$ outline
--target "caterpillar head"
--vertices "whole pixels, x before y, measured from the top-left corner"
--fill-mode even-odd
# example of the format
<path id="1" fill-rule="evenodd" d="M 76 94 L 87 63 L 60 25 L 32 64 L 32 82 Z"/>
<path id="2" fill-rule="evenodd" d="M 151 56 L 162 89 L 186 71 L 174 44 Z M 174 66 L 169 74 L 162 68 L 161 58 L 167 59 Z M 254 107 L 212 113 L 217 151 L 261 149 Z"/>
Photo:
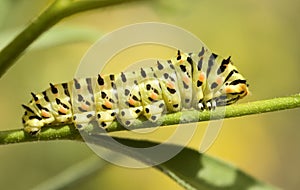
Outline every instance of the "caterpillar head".
<path id="1" fill-rule="evenodd" d="M 246 79 L 235 69 L 233 69 L 227 76 L 223 85 L 217 93 L 218 94 L 216 100 L 217 104 L 220 105 L 228 105 L 232 104 L 236 102 L 240 99 L 244 98 L 247 94 L 249 94 L 248 86 Z"/>

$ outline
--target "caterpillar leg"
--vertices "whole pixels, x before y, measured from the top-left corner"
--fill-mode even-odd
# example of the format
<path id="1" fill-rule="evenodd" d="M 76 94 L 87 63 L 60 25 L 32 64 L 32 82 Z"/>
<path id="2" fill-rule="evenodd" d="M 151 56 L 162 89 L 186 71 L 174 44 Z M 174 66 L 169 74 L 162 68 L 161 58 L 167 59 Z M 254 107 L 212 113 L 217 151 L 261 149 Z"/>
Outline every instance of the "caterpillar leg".
<path id="1" fill-rule="evenodd" d="M 163 112 L 164 112 L 165 106 L 164 102 L 165 101 L 162 100 L 158 101 L 154 103 L 147 105 L 144 106 L 144 114 L 147 119 L 152 122 L 157 122 L 157 120 L 161 117 Z"/>
<path id="2" fill-rule="evenodd" d="M 217 108 L 216 100 L 213 99 L 205 103 L 205 108 L 209 110 L 215 110 L 216 106 Z"/>
<path id="3" fill-rule="evenodd" d="M 94 118 L 95 112 L 93 111 L 89 112 L 75 113 L 73 116 L 73 121 L 75 125 L 75 126 L 78 130 L 82 130 L 87 129 L 90 123 Z"/>
<path id="4" fill-rule="evenodd" d="M 132 125 L 134 122 L 139 116 L 142 112 L 142 106 L 138 107 L 137 107 L 129 109 L 122 109 L 120 110 L 118 118 L 119 118 L 119 122 L 124 126 L 128 127 Z"/>

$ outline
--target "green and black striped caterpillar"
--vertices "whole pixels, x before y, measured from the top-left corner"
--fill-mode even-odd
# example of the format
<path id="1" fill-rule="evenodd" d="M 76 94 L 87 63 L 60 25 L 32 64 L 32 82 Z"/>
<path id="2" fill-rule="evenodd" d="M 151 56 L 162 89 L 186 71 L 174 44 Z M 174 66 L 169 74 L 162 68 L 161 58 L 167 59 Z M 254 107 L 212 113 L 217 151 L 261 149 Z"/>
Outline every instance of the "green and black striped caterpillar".
<path id="1" fill-rule="evenodd" d="M 209 109 L 213 109 L 217 106 L 222 106 L 234 103 L 248 94 L 248 84 L 244 77 L 240 74 L 232 63 L 229 57 L 225 59 L 211 52 L 203 46 L 198 53 L 183 53 L 178 50 L 177 56 L 172 59 L 164 61 L 157 61 L 156 67 L 140 68 L 136 71 L 122 72 L 119 74 L 101 75 L 85 78 L 75 79 L 69 82 L 54 85 L 50 83 L 50 88 L 40 93 L 35 94 L 31 92 L 33 99 L 26 105 L 22 105 L 25 111 L 22 121 L 26 132 L 37 135 L 43 126 L 49 124 L 74 123 L 78 129 L 83 129 L 92 121 L 97 121 L 99 125 L 104 128 L 108 127 L 114 120 L 118 119 L 121 124 L 125 126 L 131 126 L 136 119 L 142 115 L 152 122 L 156 122 L 164 112 L 175 112 L 185 109 L 195 109 L 200 110 Z"/>

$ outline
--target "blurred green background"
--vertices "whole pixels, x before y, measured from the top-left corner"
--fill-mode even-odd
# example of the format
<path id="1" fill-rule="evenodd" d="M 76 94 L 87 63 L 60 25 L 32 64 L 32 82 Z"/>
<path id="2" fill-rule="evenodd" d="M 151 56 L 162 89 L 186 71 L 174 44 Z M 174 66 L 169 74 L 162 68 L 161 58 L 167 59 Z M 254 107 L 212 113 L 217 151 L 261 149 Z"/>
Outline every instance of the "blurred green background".
<path id="1" fill-rule="evenodd" d="M 47 88 L 49 82 L 58 83 L 72 79 L 82 57 L 91 45 L 104 34 L 123 26 L 140 22 L 155 21 L 173 24 L 188 30 L 200 38 L 210 49 L 219 54 L 226 56 L 231 55 L 238 68 L 248 80 L 250 84 L 251 95 L 241 102 L 246 102 L 283 96 L 299 93 L 300 50 L 300 2 L 295 0 L 278 1 L 264 0 L 254 0 L 210 1 L 206 0 L 166 1 L 161 0 L 155 2 L 133 3 L 85 12 L 65 19 L 50 30 L 43 38 L 33 45 L 1 79 L 0 84 L 1 88 L 0 99 L 1 130 L 21 128 L 21 118 L 23 111 L 20 105 L 29 101 L 31 91 L 38 92 Z M 291 110 L 225 120 L 219 137 L 207 153 L 233 164 L 259 179 L 273 184 L 284 189 L 300 189 L 299 177 L 300 159 L 300 109 Z M 90 157 L 95 154 L 83 143 L 67 141 L 57 141 L 0 146 L 0 189 L 30 189 L 76 163 Z M 86 180 L 80 182 L 68 189 L 159 189 L 183 189 L 166 176 L 153 169 L 129 169 L 111 165 L 104 168 Z M 22 29 L 52 1 L 45 0 L 0 0 L 0 49 L 17 33 Z M 195 135 L 189 146 L 197 149 L 207 123 L 201 123 L 199 127 L 199 135 Z M 173 127 L 161 129 L 149 138 L 158 141 L 163 138 Z"/>

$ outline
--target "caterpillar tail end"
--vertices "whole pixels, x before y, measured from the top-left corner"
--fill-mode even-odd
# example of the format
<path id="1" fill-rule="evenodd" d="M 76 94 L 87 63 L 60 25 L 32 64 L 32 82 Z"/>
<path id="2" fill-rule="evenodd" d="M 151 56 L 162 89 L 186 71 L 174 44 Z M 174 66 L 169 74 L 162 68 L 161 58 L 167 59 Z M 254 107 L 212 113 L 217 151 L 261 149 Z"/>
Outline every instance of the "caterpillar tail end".
<path id="1" fill-rule="evenodd" d="M 23 118 L 24 131 L 29 134 L 34 136 L 40 133 L 41 129 L 44 125 L 44 122 L 40 121 L 42 120 L 36 119 L 35 118 L 33 119 L 25 121 Z"/>
<path id="2" fill-rule="evenodd" d="M 26 133 L 30 133 L 29 134 L 34 136 L 39 134 L 41 130 L 41 127 L 26 126 L 25 125 L 24 130 Z"/>

